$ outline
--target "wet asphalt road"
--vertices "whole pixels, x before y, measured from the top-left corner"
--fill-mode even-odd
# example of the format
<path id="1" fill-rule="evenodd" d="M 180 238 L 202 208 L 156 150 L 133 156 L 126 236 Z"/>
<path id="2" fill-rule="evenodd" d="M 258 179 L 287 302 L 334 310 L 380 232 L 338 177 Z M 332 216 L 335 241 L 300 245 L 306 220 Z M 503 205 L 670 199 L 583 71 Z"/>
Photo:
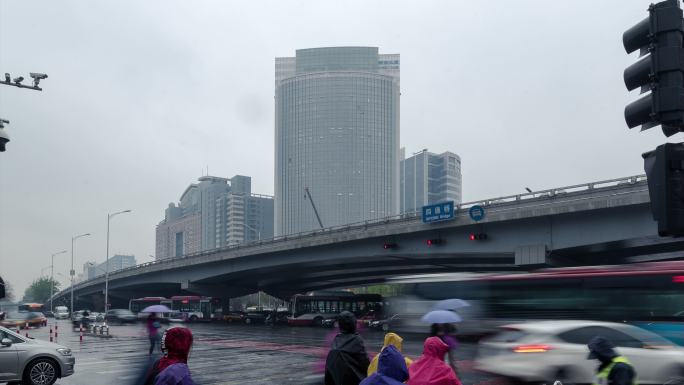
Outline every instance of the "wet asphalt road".
<path id="1" fill-rule="evenodd" d="M 215 324 L 187 324 L 192 329 L 195 340 L 190 356 L 189 363 L 193 379 L 198 385 L 211 384 L 320 384 L 322 375 L 316 371 L 321 368 L 327 351 L 325 347 L 333 332 L 329 329 L 302 327 L 269 327 L 261 325 Z M 132 384 L 145 369 L 149 361 L 148 351 L 149 343 L 142 325 L 111 326 L 112 339 L 84 336 L 84 342 L 79 342 L 78 332 L 70 330 L 70 321 L 62 320 L 58 323 L 59 335 L 56 342 L 71 348 L 76 358 L 76 374 L 56 381 L 59 385 L 122 384 Z M 474 344 L 464 343 L 459 346 L 459 375 L 463 384 L 489 385 L 505 382 L 472 369 L 472 362 L 476 348 Z M 420 355 L 424 336 L 404 336 L 404 353 L 415 359 Z M 376 354 L 382 346 L 383 332 L 362 332 L 368 352 Z M 31 337 L 49 340 L 49 327 L 28 330 Z"/>

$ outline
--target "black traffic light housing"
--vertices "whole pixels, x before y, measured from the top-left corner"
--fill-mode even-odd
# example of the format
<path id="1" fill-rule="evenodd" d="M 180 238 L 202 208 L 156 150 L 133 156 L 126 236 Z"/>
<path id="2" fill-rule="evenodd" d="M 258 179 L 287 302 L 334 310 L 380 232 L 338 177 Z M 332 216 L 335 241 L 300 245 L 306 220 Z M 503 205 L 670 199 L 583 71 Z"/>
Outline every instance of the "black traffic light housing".
<path id="1" fill-rule="evenodd" d="M 628 54 L 639 49 L 643 57 L 624 71 L 624 79 L 627 89 L 631 90 L 641 87 L 642 92 L 652 92 L 626 106 L 624 112 L 627 125 L 631 128 L 642 125 L 642 131 L 660 124 L 665 135 L 669 136 L 684 130 L 684 50 L 683 46 L 684 34 L 682 11 L 677 0 L 668 0 L 649 6 L 649 16 L 628 30 L 623 35 L 623 45 Z"/>
<path id="2" fill-rule="evenodd" d="M 657 147 L 654 151 L 643 154 L 644 165 L 648 180 L 650 201 L 653 218 L 658 222 L 658 232 L 660 236 L 684 236 L 684 143 L 667 143 Z"/>
<path id="3" fill-rule="evenodd" d="M 443 242 L 444 241 L 440 238 L 436 238 L 432 239 L 428 239 L 426 242 L 427 246 L 429 247 L 437 245 L 441 245 Z"/>
<path id="4" fill-rule="evenodd" d="M 474 241 L 486 240 L 488 237 L 486 233 L 471 233 L 469 236 L 469 240 Z"/>

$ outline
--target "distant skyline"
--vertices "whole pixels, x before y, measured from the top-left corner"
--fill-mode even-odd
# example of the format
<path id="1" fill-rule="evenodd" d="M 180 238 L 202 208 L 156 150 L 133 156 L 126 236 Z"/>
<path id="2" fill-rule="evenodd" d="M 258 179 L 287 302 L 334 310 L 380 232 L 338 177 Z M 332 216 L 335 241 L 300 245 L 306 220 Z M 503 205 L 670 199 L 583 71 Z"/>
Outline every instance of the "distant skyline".
<path id="1" fill-rule="evenodd" d="M 468 201 L 524 192 L 524 188 L 542 189 L 644 173 L 640 154 L 664 142 L 682 142 L 682 133 L 666 140 L 658 127 L 641 133 L 626 128 L 622 108 L 639 96 L 624 89 L 622 71 L 636 61 L 636 54 L 626 55 L 622 46 L 622 33 L 647 15 L 648 0 L 550 2 L 539 0 L 508 2 L 359 0 L 340 2 L 305 0 L 252 2 L 112 1 L 99 2 L 7 0 L 0 2 L 0 72 L 27 78 L 30 71 L 47 73 L 42 92 L 0 86 L 0 117 L 11 121 L 7 128 L 12 140 L 0 157 L 0 275 L 12 284 L 18 297 L 50 262 L 50 254 L 70 247 L 71 236 L 87 232 L 93 235 L 76 241 L 74 266 L 78 270 L 88 259 L 101 263 L 105 258 L 106 214 L 130 208 L 134 212 L 112 219 L 110 254 L 135 254 L 139 263 L 149 261 L 155 249 L 155 227 L 164 208 L 208 167 L 211 175 L 251 175 L 254 191 L 271 195 L 274 190 L 274 57 L 290 56 L 298 48 L 330 46 L 378 46 L 385 52 L 402 54 L 401 143 L 408 155 L 425 147 L 434 152 L 453 151 L 463 160 L 463 201 Z M 55 271 L 68 276 L 69 252 L 55 257 Z"/>

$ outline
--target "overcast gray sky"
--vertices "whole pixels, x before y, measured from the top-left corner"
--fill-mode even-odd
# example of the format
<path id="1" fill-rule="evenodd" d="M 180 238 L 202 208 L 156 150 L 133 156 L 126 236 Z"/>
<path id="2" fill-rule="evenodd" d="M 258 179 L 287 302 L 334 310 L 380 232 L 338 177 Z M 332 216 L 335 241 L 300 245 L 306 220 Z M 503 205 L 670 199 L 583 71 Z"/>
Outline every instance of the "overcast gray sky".
<path id="1" fill-rule="evenodd" d="M 574 1 L 352 1 L 76 1 L 0 0 L 0 72 L 27 77 L 29 72 L 47 72 L 43 93 L 0 86 L 0 116 L 12 122 L 7 128 L 12 140 L 0 158 L 0 274 L 12 283 L 19 295 L 49 262 L 51 253 L 70 248 L 71 236 L 89 231 L 94 235 L 77 241 L 75 263 L 79 272 L 86 260 L 105 260 L 106 213 L 131 208 L 133 212 L 112 221 L 111 253 L 132 253 L 143 263 L 155 252 L 155 228 L 168 202 L 177 201 L 184 188 L 209 167 L 209 174 L 220 176 L 251 175 L 254 193 L 273 194 L 273 113 L 274 57 L 293 56 L 296 49 L 323 46 L 355 45 L 378 46 L 381 53 L 401 53 L 401 142 L 409 153 L 425 148 L 438 152 L 451 150 L 462 156 L 464 197 L 466 201 L 522 192 L 525 186 L 542 189 L 643 173 L 640 154 L 666 141 L 659 127 L 643 133 L 625 128 L 623 106 L 638 96 L 625 91 L 621 71 L 637 58 L 623 52 L 621 33 L 647 15 L 648 0 Z M 56 258 L 56 272 L 68 275 L 69 253 Z M 681 134 L 669 139 L 681 142 Z"/>

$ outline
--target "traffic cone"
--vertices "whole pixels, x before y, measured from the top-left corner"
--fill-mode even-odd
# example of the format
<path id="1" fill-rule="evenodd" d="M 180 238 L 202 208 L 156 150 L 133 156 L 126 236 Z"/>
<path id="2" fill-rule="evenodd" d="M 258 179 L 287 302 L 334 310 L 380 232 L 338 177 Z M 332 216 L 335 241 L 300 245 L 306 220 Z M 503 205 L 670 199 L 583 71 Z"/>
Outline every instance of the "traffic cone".
<path id="1" fill-rule="evenodd" d="M 25 332 L 26 337 L 29 337 L 28 331 L 29 325 L 27 321 L 25 324 L 25 326 L 26 334 Z"/>
<path id="2" fill-rule="evenodd" d="M 53 339 L 53 330 L 51 325 L 49 330 L 50 336 L 50 342 L 54 342 Z"/>
<path id="3" fill-rule="evenodd" d="M 55 322 L 55 340 L 58 336 L 58 324 L 59 323 Z"/>
<path id="4" fill-rule="evenodd" d="M 82 344 L 83 340 L 83 326 L 81 322 L 79 329 L 80 334 L 79 332 L 80 343 L 81 342 Z"/>

